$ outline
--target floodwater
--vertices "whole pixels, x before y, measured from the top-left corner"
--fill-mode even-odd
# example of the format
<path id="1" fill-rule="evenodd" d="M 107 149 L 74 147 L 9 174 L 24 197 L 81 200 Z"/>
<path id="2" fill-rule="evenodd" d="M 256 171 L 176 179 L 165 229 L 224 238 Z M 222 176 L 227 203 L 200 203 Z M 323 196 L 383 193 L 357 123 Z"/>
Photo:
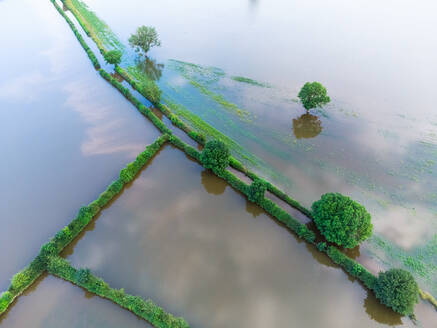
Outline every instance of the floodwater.
<path id="1" fill-rule="evenodd" d="M 387 325 L 413 327 L 409 319 L 402 318 L 381 304 L 357 282 L 352 280 L 326 257 L 297 238 L 224 182 L 191 160 L 179 150 L 166 146 L 112 205 L 103 211 L 93 226 L 82 235 L 79 241 L 67 249 L 64 254 L 75 267 L 87 267 L 115 288 L 125 288 L 126 292 L 152 299 L 171 313 L 184 317 L 192 327 L 322 327 L 383 327 Z M 416 312 L 424 327 L 435 314 L 431 308 L 421 305 Z"/>
<path id="2" fill-rule="evenodd" d="M 28 264 L 39 251 L 40 246 L 74 218 L 79 208 L 94 200 L 117 176 L 119 171 L 159 135 L 158 130 L 138 113 L 129 103 L 97 74 L 63 18 L 56 11 L 50 1 L 6 0 L 0 2 L 0 35 L 2 71 L 0 78 L 0 146 L 2 150 L 0 200 L 0 247 L 3 251 L 0 255 L 0 291 L 6 290 L 13 275 Z"/>
<path id="3" fill-rule="evenodd" d="M 121 308 L 117 305 L 87 292 L 80 288 L 60 279 L 50 276 L 42 278 L 21 296 L 12 308 L 0 318 L 0 327 L 15 328 L 29 327 L 36 328 L 90 328 L 151 327 L 148 323 L 129 312 Z"/>
<path id="4" fill-rule="evenodd" d="M 261 165 L 246 164 L 263 176 L 277 184 L 308 207 L 325 192 L 339 192 L 349 195 L 366 206 L 373 216 L 375 237 L 363 244 L 361 251 L 373 257 L 384 268 L 396 266 L 412 271 L 422 287 L 437 296 L 437 114 L 434 100 L 435 96 L 434 79 L 437 73 L 437 44 L 435 36 L 437 3 L 433 1 L 375 1 L 315 0 L 296 2 L 283 0 L 263 1 L 238 1 L 228 0 L 217 2 L 195 0 L 185 1 L 164 0 L 159 2 L 127 0 L 120 7 L 116 1 L 88 0 L 88 5 L 102 17 L 126 45 L 128 37 L 140 24 L 155 26 L 160 35 L 163 47 L 151 49 L 150 57 L 161 65 L 158 83 L 163 90 L 165 98 L 182 105 L 225 134 L 231 137 L 261 160 Z M 320 81 L 326 86 L 332 101 L 324 110 L 307 113 L 296 100 L 299 89 L 306 81 Z M 191 83 L 197 83 L 247 112 L 247 117 L 240 117 Z M 260 86 L 234 81 L 232 76 L 244 76 L 260 81 Z M 174 59 L 203 66 L 186 65 L 168 59 Z"/>

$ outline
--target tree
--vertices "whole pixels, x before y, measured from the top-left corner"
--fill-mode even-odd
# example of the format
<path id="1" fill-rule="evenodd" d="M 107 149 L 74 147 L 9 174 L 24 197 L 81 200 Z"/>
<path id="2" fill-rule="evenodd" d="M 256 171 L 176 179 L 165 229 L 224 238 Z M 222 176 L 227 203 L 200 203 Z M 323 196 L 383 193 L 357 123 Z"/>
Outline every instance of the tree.
<path id="1" fill-rule="evenodd" d="M 321 199 L 313 203 L 312 207 L 314 220 L 317 227 L 327 240 L 345 248 L 353 248 L 366 239 L 371 236 L 373 227 L 371 223 L 371 216 L 362 205 L 347 197 L 338 193 L 328 193 L 321 196 Z"/>
<path id="2" fill-rule="evenodd" d="M 156 46 L 160 46 L 161 43 L 158 37 L 158 33 L 156 31 L 154 27 L 142 26 L 137 29 L 136 34 L 132 34 L 128 41 L 129 43 L 135 50 L 137 52 L 143 51 L 145 56 L 148 51 L 149 51 L 151 47 Z"/>
<path id="3" fill-rule="evenodd" d="M 228 147 L 222 141 L 218 140 L 214 140 L 207 142 L 201 154 L 200 160 L 204 167 L 212 170 L 219 173 L 226 169 L 229 165 L 229 159 L 230 153 Z"/>
<path id="4" fill-rule="evenodd" d="M 302 88 L 299 93 L 298 96 L 306 110 L 308 111 L 311 109 L 325 105 L 330 102 L 330 98 L 327 94 L 327 90 L 321 83 L 317 82 L 307 82 Z"/>
<path id="5" fill-rule="evenodd" d="M 409 315 L 413 314 L 415 304 L 418 303 L 418 297 L 419 289 L 417 283 L 411 273 L 402 269 L 391 269 L 385 272 L 380 272 L 375 287 L 375 295 L 381 302 L 395 311 L 403 315 Z"/>
<path id="6" fill-rule="evenodd" d="M 112 50 L 104 53 L 104 58 L 106 62 L 106 63 L 110 64 L 119 65 L 121 61 L 122 53 L 121 51 L 116 50 Z"/>
<path id="7" fill-rule="evenodd" d="M 250 186 L 249 189 L 248 197 L 249 201 L 253 202 L 257 202 L 263 199 L 267 188 L 265 184 L 262 180 L 258 179 L 255 179 Z"/>

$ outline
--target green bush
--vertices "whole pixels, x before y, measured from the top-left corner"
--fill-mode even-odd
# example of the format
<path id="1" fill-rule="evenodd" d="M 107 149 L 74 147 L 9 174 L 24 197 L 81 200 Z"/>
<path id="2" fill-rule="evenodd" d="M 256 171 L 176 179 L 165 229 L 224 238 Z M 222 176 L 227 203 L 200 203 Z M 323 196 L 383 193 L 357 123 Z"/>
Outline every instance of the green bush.
<path id="1" fill-rule="evenodd" d="M 118 50 L 112 50 L 105 52 L 104 55 L 103 54 L 105 60 L 108 64 L 119 65 L 121 61 L 122 56 L 122 52 Z"/>
<path id="2" fill-rule="evenodd" d="M 419 289 L 417 284 L 413 277 L 409 272 L 402 269 L 392 269 L 380 273 L 376 282 L 375 291 L 376 296 L 381 302 L 395 311 L 403 315 L 409 315 L 413 314 L 415 305 L 418 301 Z"/>
<path id="3" fill-rule="evenodd" d="M 219 140 L 214 140 L 207 142 L 201 154 L 200 158 L 202 165 L 206 168 L 211 169 L 215 172 L 220 172 L 226 169 L 229 165 L 229 161 L 230 153 L 228 148 L 225 143 Z"/>
<path id="4" fill-rule="evenodd" d="M 347 272 L 356 278 L 363 282 L 366 287 L 373 290 L 376 283 L 377 278 L 360 264 L 354 260 L 350 258 L 335 247 L 330 245 L 326 250 L 327 255 L 330 257 L 333 262 L 339 265 Z"/>
<path id="5" fill-rule="evenodd" d="M 312 206 L 314 221 L 317 227 L 327 240 L 345 248 L 351 248 L 355 247 L 361 242 L 371 236 L 372 232 L 371 216 L 363 206 L 346 196 L 336 193 L 328 193 L 323 195 L 319 201 L 314 202 Z"/>
<path id="6" fill-rule="evenodd" d="M 0 313 L 4 312 L 8 307 L 10 303 L 11 303 L 13 299 L 13 295 L 8 291 L 4 292 L 3 292 L 0 297 Z"/>
<path id="7" fill-rule="evenodd" d="M 255 179 L 250 186 L 248 194 L 248 197 L 249 201 L 256 203 L 260 201 L 264 198 L 265 192 L 267 188 L 264 182 L 265 181 L 263 181 L 259 179 Z"/>

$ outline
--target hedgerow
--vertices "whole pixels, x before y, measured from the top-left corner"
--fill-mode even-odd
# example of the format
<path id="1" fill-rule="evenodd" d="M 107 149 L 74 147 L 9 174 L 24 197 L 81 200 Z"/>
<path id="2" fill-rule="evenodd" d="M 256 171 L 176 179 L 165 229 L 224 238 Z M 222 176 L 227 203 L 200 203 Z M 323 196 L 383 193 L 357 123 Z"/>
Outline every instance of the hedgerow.
<path id="1" fill-rule="evenodd" d="M 118 194 L 122 191 L 123 187 L 127 182 L 120 178 L 110 184 L 108 188 L 94 201 L 87 206 L 81 207 L 77 215 L 67 226 L 62 229 L 48 242 L 42 246 L 39 253 L 31 263 L 24 269 L 13 276 L 11 283 L 7 291 L 1 294 L 0 299 L 0 314 L 6 310 L 16 297 L 20 295 L 27 288 L 47 269 L 48 259 L 59 254 L 67 245 L 71 243 L 74 239 L 91 221 L 100 211 L 106 205 Z M 157 139 L 142 152 L 137 157 L 134 161 L 121 170 L 120 177 L 126 172 L 134 178 L 141 169 L 156 153 L 169 138 L 168 134 L 164 134 Z"/>
<path id="2" fill-rule="evenodd" d="M 172 131 L 167 127 L 165 125 L 151 110 L 142 104 L 138 99 L 134 97 L 130 91 L 103 69 L 99 70 L 100 75 L 110 83 L 117 89 L 133 104 L 134 104 L 141 113 L 151 120 L 154 125 L 162 132 L 168 134 L 172 134 Z"/>
<path id="3" fill-rule="evenodd" d="M 354 277 L 362 281 L 365 286 L 370 289 L 374 290 L 377 278 L 365 268 L 360 264 L 354 260 L 350 258 L 335 247 L 330 245 L 326 250 L 326 254 L 330 257 L 333 262 L 341 266 L 347 272 Z"/>
<path id="4" fill-rule="evenodd" d="M 163 328 L 189 328 L 188 323 L 182 318 L 173 316 L 157 305 L 150 300 L 145 300 L 138 296 L 126 294 L 123 289 L 117 290 L 112 288 L 100 278 L 93 275 L 89 269 L 76 269 L 72 267 L 68 261 L 57 256 L 52 256 L 49 260 L 47 267 L 48 272 L 63 279 L 71 282 L 99 296 L 110 300 L 124 308 L 132 312 L 151 323 L 154 327 Z"/>
<path id="5" fill-rule="evenodd" d="M 54 0 L 50 0 L 53 4 L 57 10 L 64 18 L 67 22 L 75 35 L 77 39 L 87 54 L 92 63 L 96 69 L 100 69 L 100 64 L 97 58 L 85 41 L 82 36 L 76 28 L 74 24 Z"/>
<path id="6" fill-rule="evenodd" d="M 255 202 L 255 203 L 260 201 L 264 198 L 265 194 L 265 192 L 267 188 L 264 182 L 260 179 L 255 179 L 250 186 L 248 194 L 248 198 L 251 202 Z"/>

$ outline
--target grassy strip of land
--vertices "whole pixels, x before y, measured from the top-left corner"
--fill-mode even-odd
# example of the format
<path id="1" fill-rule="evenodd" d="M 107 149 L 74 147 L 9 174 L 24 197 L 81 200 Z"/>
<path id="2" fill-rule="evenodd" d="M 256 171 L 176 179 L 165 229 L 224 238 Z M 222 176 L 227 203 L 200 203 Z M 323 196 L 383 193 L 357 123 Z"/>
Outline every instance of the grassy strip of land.
<path id="1" fill-rule="evenodd" d="M 157 328 L 189 328 L 188 323 L 182 318 L 173 316 L 157 305 L 151 299 L 145 300 L 138 296 L 126 294 L 123 289 L 114 289 L 101 279 L 95 276 L 87 269 L 76 269 L 66 260 L 58 256 L 53 256 L 48 259 L 47 271 L 56 276 L 83 288 L 92 293 L 112 301 L 122 307 L 132 312 L 141 318 L 147 321 Z"/>
<path id="2" fill-rule="evenodd" d="M 58 255 L 65 247 L 71 243 L 74 239 L 93 219 L 114 197 L 122 192 L 124 186 L 132 181 L 139 172 L 168 140 L 169 136 L 165 134 L 158 138 L 155 142 L 145 148 L 147 149 L 138 155 L 136 159 L 120 171 L 119 179 L 113 181 L 105 191 L 94 201 L 80 209 L 76 218 L 61 230 L 48 242 L 42 246 L 39 253 L 33 261 L 24 269 L 13 276 L 11 283 L 7 291 L 3 292 L 0 297 L 0 314 L 6 311 L 15 298 L 22 294 L 47 268 L 47 259 L 51 256 Z"/>
<path id="3" fill-rule="evenodd" d="M 101 20 L 96 16 L 94 12 L 90 11 L 86 5 L 82 1 L 78 0 L 61 0 L 65 5 L 74 15 L 85 32 L 96 44 L 100 52 L 104 54 L 106 51 L 105 45 L 117 49 L 122 50 L 123 46 L 117 38 L 112 32 L 109 28 L 106 23 Z"/>
<path id="4" fill-rule="evenodd" d="M 256 203 L 270 214 L 293 231 L 300 237 L 312 244 L 316 244 L 317 248 L 321 251 L 325 252 L 332 260 L 343 268 L 347 272 L 361 281 L 366 286 L 372 291 L 376 277 L 356 261 L 351 259 L 333 246 L 327 247 L 325 242 L 315 243 L 315 237 L 314 232 L 309 229 L 298 221 L 272 201 L 264 197 Z M 99 73 L 115 87 L 130 101 L 136 106 L 138 110 L 146 116 L 164 133 L 168 134 L 170 142 L 198 161 L 200 160 L 200 153 L 195 149 L 185 143 L 177 137 L 172 135 L 172 131 L 165 126 L 153 113 L 150 109 L 145 106 L 131 94 L 129 90 L 120 83 L 104 70 L 100 68 Z M 267 189 L 278 197 L 308 216 L 312 218 L 311 211 L 303 206 L 270 183 L 266 181 L 262 180 L 266 183 Z M 242 193 L 248 196 L 248 185 L 226 170 L 220 176 Z M 257 175 L 244 168 L 243 164 L 237 160 L 231 158 L 231 165 L 235 168 L 241 171 L 254 180 L 260 180 Z M 424 300 L 429 300 L 433 305 L 437 304 L 434 298 L 428 293 L 421 291 L 421 295 Z M 188 127 L 182 129 L 190 135 L 196 142 L 196 134 L 191 133 Z M 182 126 L 184 123 L 174 115 L 172 119 Z M 161 111 L 164 105 L 156 104 Z M 171 113 L 168 109 L 162 112 Z M 130 84 L 133 80 L 126 79 Z M 0 307 L 2 302 L 0 298 Z"/>
<path id="5" fill-rule="evenodd" d="M 69 25 L 76 37 L 79 42 L 87 54 L 92 63 L 96 69 L 100 69 L 100 64 L 97 58 L 85 41 L 82 36 L 76 28 L 74 24 L 54 0 L 50 0 L 54 5 L 58 12 L 62 15 Z"/>

